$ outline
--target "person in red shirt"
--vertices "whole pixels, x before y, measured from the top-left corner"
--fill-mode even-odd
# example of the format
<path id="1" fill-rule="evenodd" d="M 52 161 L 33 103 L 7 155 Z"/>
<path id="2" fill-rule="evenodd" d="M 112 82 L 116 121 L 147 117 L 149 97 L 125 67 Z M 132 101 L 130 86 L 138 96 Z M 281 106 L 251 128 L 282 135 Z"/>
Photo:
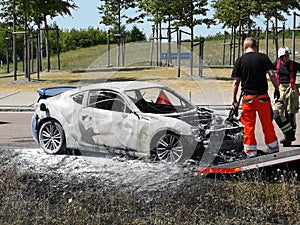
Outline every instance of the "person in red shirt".
<path id="1" fill-rule="evenodd" d="M 297 72 L 300 71 L 300 64 L 296 62 L 289 59 L 291 52 L 289 48 L 285 46 L 278 49 L 278 60 L 274 64 L 276 68 L 276 73 L 280 91 L 281 95 L 280 99 L 272 104 L 274 115 L 274 119 L 284 135 L 284 139 L 279 142 L 284 145 L 282 147 L 287 147 L 291 146 L 291 143 L 296 140 L 295 134 L 296 132 L 296 121 L 295 116 L 299 109 L 299 93 L 298 86 L 295 82 Z"/>
<path id="2" fill-rule="evenodd" d="M 277 82 L 276 75 L 273 70 L 275 69 L 274 65 L 270 60 L 266 54 L 257 52 L 257 41 L 253 38 L 249 37 L 244 40 L 244 54 L 236 60 L 232 73 L 232 77 L 234 78 L 233 85 L 233 95 L 232 106 L 237 108 L 237 95 L 240 83 L 241 83 L 241 90 L 243 94 L 242 105 L 242 114 L 240 119 L 244 126 L 244 151 L 248 157 L 253 157 L 257 155 L 257 143 L 255 133 L 256 114 L 257 112 L 261 122 L 265 143 L 267 147 L 267 153 L 274 153 L 279 151 L 279 147 L 277 138 L 272 121 L 271 114 L 271 102 L 268 93 L 268 83 L 266 74 L 268 74 L 275 89 L 274 94 L 274 98 L 278 99 L 280 96 L 279 88 Z"/>

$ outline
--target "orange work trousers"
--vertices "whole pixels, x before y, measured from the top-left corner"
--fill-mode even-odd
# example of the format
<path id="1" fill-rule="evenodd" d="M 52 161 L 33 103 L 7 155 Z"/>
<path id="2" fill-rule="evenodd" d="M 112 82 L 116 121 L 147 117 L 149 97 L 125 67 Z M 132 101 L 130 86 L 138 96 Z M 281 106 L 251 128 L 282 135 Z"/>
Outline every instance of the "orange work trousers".
<path id="1" fill-rule="evenodd" d="M 251 152 L 257 152 L 257 142 L 255 136 L 256 113 L 258 113 L 259 118 L 261 122 L 262 128 L 264 135 L 265 144 L 267 145 L 267 149 L 278 149 L 278 143 L 271 117 L 271 107 L 270 98 L 268 94 L 262 95 L 243 95 L 241 121 L 244 126 L 244 150 L 247 154 Z"/>

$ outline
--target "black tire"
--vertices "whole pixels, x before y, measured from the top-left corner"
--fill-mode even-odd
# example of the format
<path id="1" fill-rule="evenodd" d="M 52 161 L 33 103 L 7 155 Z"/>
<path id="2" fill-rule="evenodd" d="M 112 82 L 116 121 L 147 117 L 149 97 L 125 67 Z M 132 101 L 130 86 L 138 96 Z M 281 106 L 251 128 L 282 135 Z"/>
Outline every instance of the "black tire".
<path id="1" fill-rule="evenodd" d="M 151 156 L 160 161 L 168 164 L 181 163 L 192 157 L 194 150 L 193 148 L 189 148 L 188 144 L 185 138 L 176 134 L 172 132 L 166 131 L 165 131 L 157 134 L 156 134 L 152 140 L 151 145 Z"/>
<path id="2" fill-rule="evenodd" d="M 39 133 L 39 141 L 40 145 L 46 153 L 51 154 L 61 154 L 65 153 L 66 147 L 66 143 L 64 131 L 61 125 L 57 122 L 53 120 L 44 123 L 41 127 Z"/>

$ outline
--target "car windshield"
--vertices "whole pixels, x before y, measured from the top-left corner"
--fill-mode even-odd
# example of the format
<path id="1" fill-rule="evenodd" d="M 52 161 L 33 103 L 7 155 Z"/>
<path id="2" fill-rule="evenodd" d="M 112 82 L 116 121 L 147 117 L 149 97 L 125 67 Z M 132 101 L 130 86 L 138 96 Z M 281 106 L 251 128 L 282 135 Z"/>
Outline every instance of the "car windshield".
<path id="1" fill-rule="evenodd" d="M 195 106 L 174 92 L 168 89 L 162 88 L 145 88 L 147 89 L 142 89 L 126 91 L 127 96 L 134 102 L 141 112 L 148 113 L 162 114 L 175 113 L 183 112 L 191 110 L 195 108 Z"/>

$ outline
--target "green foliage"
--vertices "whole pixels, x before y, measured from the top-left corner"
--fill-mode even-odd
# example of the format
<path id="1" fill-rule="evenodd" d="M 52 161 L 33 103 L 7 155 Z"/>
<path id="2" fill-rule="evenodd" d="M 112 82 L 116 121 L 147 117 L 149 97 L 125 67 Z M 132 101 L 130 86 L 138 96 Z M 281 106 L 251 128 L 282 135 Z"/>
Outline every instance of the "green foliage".
<path id="1" fill-rule="evenodd" d="M 298 0 L 290 0 L 278 1 L 274 0 L 270 1 L 260 0 L 250 0 L 246 1 L 242 0 L 212 0 L 212 6 L 215 10 L 214 18 L 218 20 L 226 27 L 238 26 L 240 21 L 242 25 L 246 25 L 250 26 L 254 24 L 253 19 L 257 17 L 262 15 L 267 19 L 276 18 L 281 21 L 285 21 L 286 19 L 284 16 L 285 13 L 289 15 L 291 10 L 300 9 L 300 4 Z"/>
<path id="2" fill-rule="evenodd" d="M 72 50 L 79 48 L 84 48 L 101 44 L 105 44 L 107 41 L 107 33 L 104 31 L 89 27 L 91 28 L 78 30 L 73 29 L 69 31 L 61 31 L 60 34 L 60 46 L 62 52 Z M 56 40 L 52 36 L 51 41 Z M 52 41 L 52 45 L 54 44 Z"/>
<path id="3" fill-rule="evenodd" d="M 98 8 L 101 19 L 100 23 L 101 23 L 107 26 L 111 26 L 113 28 L 117 29 L 118 33 L 122 32 L 120 31 L 122 24 L 123 26 L 122 21 L 125 21 L 125 25 L 133 22 L 137 20 L 131 17 L 130 17 L 125 13 L 128 9 L 133 8 L 137 5 L 136 4 L 134 0 L 100 0 L 102 3 Z"/>
<path id="4" fill-rule="evenodd" d="M 132 30 L 129 32 L 127 32 L 126 37 L 126 42 L 133 42 L 142 41 L 146 41 L 146 37 L 144 33 L 137 28 L 137 26 L 133 26 Z"/>
<path id="5" fill-rule="evenodd" d="M 212 20 L 206 17 L 207 15 L 208 10 L 207 5 L 207 0 L 200 0 L 192 1 L 188 0 L 185 0 L 181 1 L 173 1 L 175 5 L 174 4 L 175 9 L 174 14 L 175 12 L 175 24 L 179 26 L 186 26 L 191 28 L 197 25 L 207 24 L 208 25 L 212 23 Z"/>
<path id="6" fill-rule="evenodd" d="M 88 29 L 84 29 L 76 30 L 78 29 L 66 30 L 59 30 L 59 43 L 57 43 L 57 34 L 56 29 L 50 27 L 49 32 L 50 55 L 56 54 L 59 46 L 61 52 L 65 52 L 82 48 L 87 48 L 92 46 L 103 45 L 107 44 L 107 32 L 102 30 L 98 28 L 89 27 Z M 6 62 L 6 31 L 11 32 L 11 30 L 6 23 L 0 23 L 0 60 Z M 144 33 L 135 26 L 133 26 L 132 30 L 126 32 L 124 26 L 124 34 L 126 37 L 126 42 L 146 41 L 146 37 Z M 23 58 L 23 35 L 17 35 L 17 54 L 22 61 Z M 11 56 L 12 52 L 11 40 L 12 36 L 8 32 L 9 44 L 10 60 L 12 60 Z M 112 44 L 117 43 L 117 38 L 112 36 L 110 42 Z M 36 51 L 36 46 L 34 44 L 34 55 Z M 43 43 L 45 43 L 45 38 L 43 34 Z M 112 30 L 112 35 L 114 32 Z"/>
<path id="7" fill-rule="evenodd" d="M 239 1 L 233 0 L 212 0 L 212 6 L 215 10 L 215 13 L 214 18 L 218 20 L 226 26 L 229 27 L 233 26 L 237 26 L 239 20 L 241 16 L 242 18 L 247 11 L 239 11 L 242 7 L 242 3 L 244 8 L 247 10 L 246 5 L 244 5 L 245 1 L 237 0 Z M 250 12 L 246 14 L 248 15 Z"/>
<path id="8" fill-rule="evenodd" d="M 223 40 L 224 38 L 224 33 L 219 33 L 221 32 L 218 33 L 214 35 L 208 35 L 205 39 L 205 41 L 218 40 Z M 225 32 L 227 37 L 229 35 L 231 35 L 227 33 L 229 32 Z"/>
<path id="9" fill-rule="evenodd" d="M 74 29 L 70 30 L 60 31 L 60 48 L 63 52 L 80 48 L 85 48 L 98 45 L 107 43 L 107 32 L 99 29 L 90 27 L 91 28 L 78 30 Z M 131 42 L 142 41 L 146 40 L 145 34 L 141 31 L 135 26 L 134 26 L 131 31 L 124 31 L 126 38 L 126 42 Z M 51 32 L 50 39 L 50 45 L 52 50 L 52 54 L 56 52 L 56 34 L 53 32 Z M 110 41 L 112 44 L 117 43 L 117 38 L 114 38 L 113 35 L 116 31 L 112 31 L 112 36 Z"/>
<path id="10" fill-rule="evenodd" d="M 2 0 L 0 4 L 0 14 L 4 19 L 6 23 L 12 24 L 13 18 L 14 13 L 16 17 L 16 25 L 21 27 L 24 21 L 25 17 L 28 22 L 32 25 L 36 24 L 37 25 L 41 23 L 47 16 L 53 18 L 59 15 L 66 15 L 70 16 L 71 14 L 70 10 L 78 8 L 78 7 L 73 0 Z"/>
<path id="11" fill-rule="evenodd" d="M 6 37 L 7 25 L 4 23 L 0 23 L 0 60 L 5 61 L 6 57 Z"/>
<path id="12" fill-rule="evenodd" d="M 208 24 L 212 22 L 210 19 L 206 18 L 206 14 L 208 10 L 207 5 L 207 0 L 195 0 L 197 1 L 184 0 L 180 1 L 168 0 L 161 1 L 161 0 L 156 1 L 146 0 L 138 0 L 137 3 L 139 10 L 144 13 L 140 15 L 144 16 L 142 17 L 147 16 L 151 18 L 149 19 L 155 22 L 153 23 L 164 22 L 169 22 L 173 26 L 183 26 L 192 27 L 203 24 Z"/>

